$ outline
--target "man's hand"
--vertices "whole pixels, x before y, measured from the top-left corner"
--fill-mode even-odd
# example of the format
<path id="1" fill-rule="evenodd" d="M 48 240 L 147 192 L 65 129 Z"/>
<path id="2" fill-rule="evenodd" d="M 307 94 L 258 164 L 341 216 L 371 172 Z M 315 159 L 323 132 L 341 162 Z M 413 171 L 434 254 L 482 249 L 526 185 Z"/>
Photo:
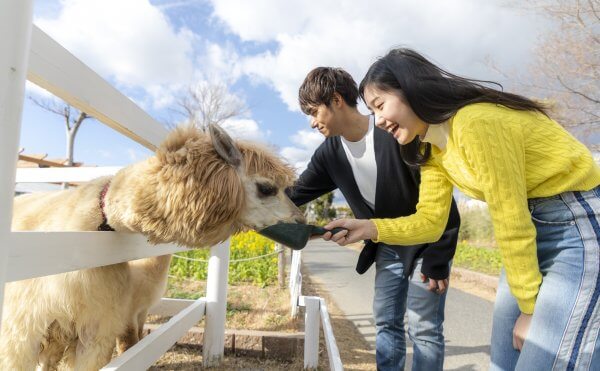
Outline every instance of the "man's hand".
<path id="1" fill-rule="evenodd" d="M 323 240 L 331 240 L 342 246 L 359 241 L 367 239 L 376 239 L 378 234 L 377 228 L 371 220 L 365 219 L 339 219 L 331 222 L 324 227 L 326 229 L 332 229 L 338 227 L 340 227 L 347 229 L 339 232 L 332 236 L 331 232 L 328 232 L 323 235 Z"/>
<path id="2" fill-rule="evenodd" d="M 449 280 L 448 278 L 441 280 L 437 280 L 429 278 L 427 278 L 424 274 L 420 273 L 422 282 L 426 282 L 427 280 L 429 281 L 428 290 L 431 291 L 435 292 L 441 295 L 442 294 L 446 291 L 449 285 Z"/>
<path id="3" fill-rule="evenodd" d="M 519 351 L 521 351 L 522 348 L 528 333 L 532 317 L 532 315 L 528 314 L 521 313 L 517 320 L 513 329 L 513 348 Z"/>

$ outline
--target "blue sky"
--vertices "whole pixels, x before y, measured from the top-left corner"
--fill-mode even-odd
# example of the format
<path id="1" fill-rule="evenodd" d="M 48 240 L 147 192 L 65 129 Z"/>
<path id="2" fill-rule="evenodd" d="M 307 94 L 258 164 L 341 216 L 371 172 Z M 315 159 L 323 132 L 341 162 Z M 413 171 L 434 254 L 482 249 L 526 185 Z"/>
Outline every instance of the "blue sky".
<path id="1" fill-rule="evenodd" d="M 521 9 L 512 9 L 500 1 L 456 0 L 386 1 L 382 0 L 352 1 L 200 0 L 196 1 L 136 0 L 50 0 L 34 2 L 34 23 L 160 121 L 175 121 L 172 111 L 175 97 L 189 86 L 208 80 L 228 84 L 230 93 L 242 99 L 249 109 L 246 115 L 223 124 L 234 136 L 267 142 L 301 171 L 322 138 L 309 128 L 307 118 L 299 111 L 296 93 L 306 73 L 316 66 L 325 65 L 346 68 L 358 82 L 373 61 L 394 46 L 407 46 L 417 49 L 452 72 L 477 78 L 500 81 L 510 90 L 514 82 L 496 72 L 496 68 L 506 72 L 528 70 L 532 62 L 532 52 L 540 35 L 553 26 Z M 76 139 L 74 159 L 91 165 L 125 165 L 151 155 L 146 149 L 97 122 L 89 120 L 84 123 Z M 44 111 L 27 99 L 24 106 L 21 145 L 27 153 L 46 153 L 51 157 L 64 157 L 65 147 L 64 125 L 59 116 Z M 39 98 L 43 92 L 29 84 L 27 94 Z"/>

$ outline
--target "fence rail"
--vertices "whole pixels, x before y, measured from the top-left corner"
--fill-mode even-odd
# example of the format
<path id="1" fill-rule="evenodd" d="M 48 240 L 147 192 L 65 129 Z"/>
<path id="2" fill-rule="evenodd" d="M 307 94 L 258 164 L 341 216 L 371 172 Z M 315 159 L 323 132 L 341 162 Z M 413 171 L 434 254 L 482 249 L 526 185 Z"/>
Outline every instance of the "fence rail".
<path id="1" fill-rule="evenodd" d="M 71 168 L 18 168 L 16 175 L 16 183 L 51 183 L 74 182 L 86 182 L 102 176 L 110 176 L 116 174 L 123 167 L 75 167 Z"/>
<path id="2" fill-rule="evenodd" d="M 180 338 L 193 326 L 202 319 L 205 313 L 206 303 L 206 298 L 200 298 L 177 314 L 164 324 L 144 338 L 131 348 L 108 364 L 101 370 L 121 370 L 125 371 L 134 370 L 146 370 L 151 366 Z"/>
<path id="3" fill-rule="evenodd" d="M 108 126 L 150 149 L 154 151 L 167 134 L 167 129 L 160 124 L 128 98 L 112 86 L 96 73 L 36 26 L 32 25 L 31 44 L 27 79 L 45 89 L 82 111 L 87 113 Z"/>
<path id="4" fill-rule="evenodd" d="M 148 244 L 147 240 L 143 235 L 133 234 L 98 232 L 11 232 L 7 246 L 9 250 L 8 258 L 9 262 L 7 270 L 6 281 L 8 282 L 96 267 L 154 256 L 158 256 L 186 250 L 185 248 L 174 245 L 164 244 L 153 246 Z"/>

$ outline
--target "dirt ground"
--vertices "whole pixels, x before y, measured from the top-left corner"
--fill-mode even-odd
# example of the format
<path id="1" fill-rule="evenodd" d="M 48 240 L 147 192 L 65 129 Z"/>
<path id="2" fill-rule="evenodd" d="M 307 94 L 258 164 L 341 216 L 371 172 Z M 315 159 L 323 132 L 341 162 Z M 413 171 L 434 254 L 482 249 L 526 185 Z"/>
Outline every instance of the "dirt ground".
<path id="1" fill-rule="evenodd" d="M 287 288 L 246 286 L 229 286 L 226 328 L 233 329 L 296 332 L 304 330 L 303 310 L 297 319 L 290 319 L 289 292 Z M 327 303 L 335 336 L 344 368 L 348 370 L 375 370 L 374 356 L 369 350 L 369 346 L 352 323 L 343 317 L 342 313 L 319 287 L 311 282 L 307 275 L 303 275 L 303 294 L 324 297 Z M 177 344 L 166 353 L 150 370 L 202 370 L 202 352 L 200 344 L 187 339 L 185 343 Z M 293 361 L 286 361 L 274 359 L 262 359 L 255 357 L 228 355 L 226 354 L 220 367 L 210 369 L 217 370 L 303 370 L 303 360 L 301 355 Z M 179 281 L 170 284 L 168 295 L 174 296 L 184 296 L 188 293 L 204 293 L 204 282 Z M 325 345 L 321 339 L 318 370 L 330 370 Z M 162 319 L 154 318 L 154 322 L 162 322 Z"/>

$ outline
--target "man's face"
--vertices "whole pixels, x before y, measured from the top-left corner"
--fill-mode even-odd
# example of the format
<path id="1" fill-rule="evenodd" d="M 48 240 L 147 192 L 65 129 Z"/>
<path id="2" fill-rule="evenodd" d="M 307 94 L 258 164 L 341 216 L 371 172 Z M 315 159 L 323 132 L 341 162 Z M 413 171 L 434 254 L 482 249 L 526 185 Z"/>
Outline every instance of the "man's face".
<path id="1" fill-rule="evenodd" d="M 310 124 L 311 128 L 316 129 L 323 135 L 326 137 L 330 137 L 337 136 L 342 134 L 342 128 L 340 123 L 338 122 L 337 117 L 339 117 L 335 106 L 333 103 L 328 106 L 322 104 L 314 108 L 310 117 Z"/>

